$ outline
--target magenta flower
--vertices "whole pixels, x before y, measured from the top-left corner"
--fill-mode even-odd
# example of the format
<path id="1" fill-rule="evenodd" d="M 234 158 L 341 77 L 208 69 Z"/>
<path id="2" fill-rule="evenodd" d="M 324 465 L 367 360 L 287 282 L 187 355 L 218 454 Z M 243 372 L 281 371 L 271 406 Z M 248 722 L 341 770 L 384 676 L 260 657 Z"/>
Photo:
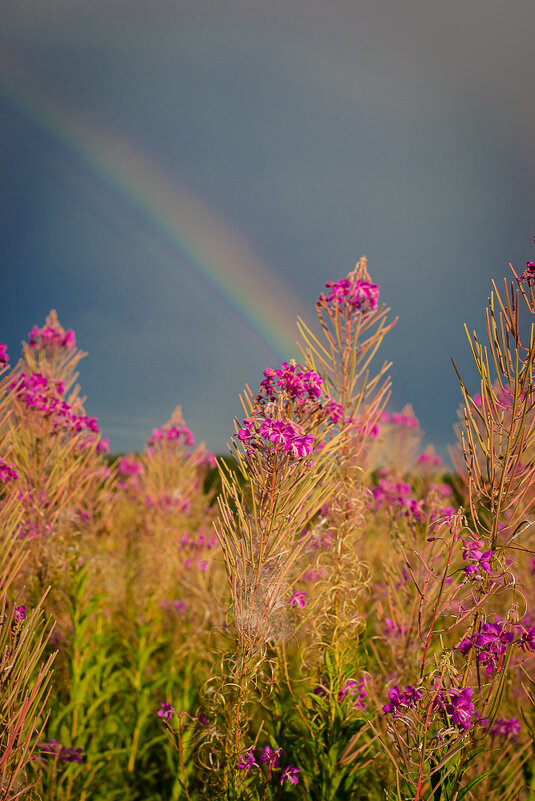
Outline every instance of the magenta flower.
<path id="1" fill-rule="evenodd" d="M 491 574 L 491 561 L 493 554 L 491 549 L 483 551 L 485 544 L 483 540 L 477 540 L 472 538 L 464 539 L 462 540 L 464 547 L 463 554 L 463 559 L 469 562 L 465 569 L 465 573 L 467 577 L 472 577 L 481 578 L 483 573 Z"/>
<path id="2" fill-rule="evenodd" d="M 526 268 L 523 273 L 519 277 L 519 281 L 526 282 L 530 285 L 535 281 L 535 262 L 527 261 Z"/>
<path id="3" fill-rule="evenodd" d="M 341 703 L 346 696 L 350 696 L 355 697 L 353 708 L 364 709 L 367 705 L 364 700 L 368 694 L 365 688 L 365 680 L 357 681 L 353 679 L 348 679 L 341 688 L 338 693 L 338 701 Z"/>
<path id="4" fill-rule="evenodd" d="M 39 373 L 28 374 L 21 372 L 10 384 L 9 390 L 13 391 L 18 401 L 29 409 L 34 410 L 41 414 L 43 418 L 51 420 L 55 434 L 59 432 L 74 434 L 87 431 L 99 433 L 97 418 L 75 413 L 72 406 L 63 400 L 62 396 L 65 390 L 63 382 L 50 379 Z"/>
<path id="5" fill-rule="evenodd" d="M 493 737 L 500 737 L 504 739 L 511 739 L 512 743 L 517 743 L 521 727 L 520 721 L 513 717 L 509 719 L 496 719 L 493 726 L 490 731 L 490 735 Z"/>
<path id="6" fill-rule="evenodd" d="M 474 705 L 471 699 L 474 692 L 472 688 L 468 688 L 461 690 L 457 690 L 453 689 L 449 691 L 450 697 L 453 695 L 450 714 L 453 723 L 461 727 L 466 730 L 470 729 L 472 724 L 472 718 L 475 713 Z"/>
<path id="7" fill-rule="evenodd" d="M 51 326 L 46 326 L 41 329 L 34 325 L 29 333 L 28 338 L 29 345 L 33 349 L 40 349 L 50 351 L 56 348 L 68 350 L 72 350 L 76 347 L 74 331 L 70 330 L 66 331 L 58 324 L 58 328 Z"/>
<path id="8" fill-rule="evenodd" d="M 402 693 L 397 685 L 388 691 L 389 703 L 383 706 L 383 713 L 387 714 L 391 713 L 396 714 L 402 710 L 413 708 L 422 697 L 422 693 L 420 689 L 409 685 L 405 687 Z"/>
<path id="9" fill-rule="evenodd" d="M 332 398 L 329 398 L 325 405 L 325 409 L 328 415 L 328 420 L 335 425 L 341 421 L 343 417 L 342 412 L 342 404 Z"/>
<path id="10" fill-rule="evenodd" d="M 156 715 L 164 720 L 170 720 L 175 712 L 174 707 L 170 704 L 162 702 L 160 704 L 161 708 Z"/>
<path id="11" fill-rule="evenodd" d="M 4 483 L 6 484 L 18 479 L 18 475 L 15 469 L 3 459 L 0 456 L 0 483 Z"/>
<path id="12" fill-rule="evenodd" d="M 535 652 L 535 626 L 533 626 L 528 629 L 524 629 L 521 636 L 520 640 L 518 641 L 521 648 L 524 652 Z"/>
<path id="13" fill-rule="evenodd" d="M 297 592 L 296 590 L 293 594 L 288 603 L 293 606 L 303 608 L 306 604 L 306 593 L 302 591 L 303 592 Z"/>
<path id="14" fill-rule="evenodd" d="M 287 766 L 284 770 L 281 775 L 281 784 L 282 786 L 286 780 L 286 784 L 295 785 L 299 783 L 299 778 L 300 768 L 297 767 Z"/>
<path id="15" fill-rule="evenodd" d="M 170 443 L 175 443 L 189 447 L 193 447 L 195 444 L 193 433 L 181 422 L 175 422 L 175 417 L 160 428 L 154 428 L 151 436 L 147 444 L 150 449 L 160 446 L 165 442 Z"/>
<path id="16" fill-rule="evenodd" d="M 473 643 L 472 642 L 472 637 L 469 636 L 463 639 L 456 647 L 462 654 L 464 656 L 466 656 L 472 647 Z"/>
<path id="17" fill-rule="evenodd" d="M 104 437 L 98 442 L 97 447 L 96 449 L 99 454 L 105 453 L 109 453 L 110 451 L 110 444 L 109 439 L 108 437 Z"/>
<path id="18" fill-rule="evenodd" d="M 236 767 L 240 770 L 250 770 L 253 766 L 257 764 L 255 760 L 254 753 L 252 747 L 248 751 L 240 755 L 239 760 Z"/>
<path id="19" fill-rule="evenodd" d="M 262 764 L 266 764 L 271 768 L 277 768 L 279 764 L 280 757 L 282 753 L 282 749 L 280 748 L 271 749 L 267 744 L 263 749 L 259 759 Z"/>
<path id="20" fill-rule="evenodd" d="M 9 362 L 9 358 L 7 352 L 7 345 L 4 345 L 6 344 L 0 342 L 0 369 L 6 366 Z"/>
<path id="21" fill-rule="evenodd" d="M 384 635 L 388 636 L 399 637 L 404 636 L 407 632 L 407 624 L 402 625 L 398 623 L 394 623 L 394 621 L 387 617 L 385 620 L 385 625 L 383 631 Z"/>
<path id="22" fill-rule="evenodd" d="M 83 754 L 81 748 L 74 749 L 69 747 L 64 746 L 54 739 L 52 739 L 46 743 L 42 743 L 40 746 L 42 753 L 51 755 L 56 758 L 60 762 L 76 762 L 82 764 L 83 762 Z"/>
<path id="23" fill-rule="evenodd" d="M 118 463 L 117 468 L 118 473 L 122 476 L 127 476 L 140 475 L 143 471 L 143 465 L 134 458 L 129 456 L 121 457 Z"/>
<path id="24" fill-rule="evenodd" d="M 429 465 L 439 467 L 442 465 L 442 459 L 438 456 L 434 454 L 426 453 L 421 453 L 418 458 L 418 463 L 422 465 L 426 464 Z"/>
<path id="25" fill-rule="evenodd" d="M 13 614 L 13 621 L 18 624 L 20 624 L 26 620 L 26 611 L 25 606 L 21 605 L 22 606 L 15 607 Z"/>
<path id="26" fill-rule="evenodd" d="M 325 287 L 330 290 L 326 297 L 323 293 L 318 300 L 318 306 L 346 309 L 352 314 L 357 313 L 368 313 L 376 310 L 378 306 L 379 292 L 379 287 L 364 279 L 357 278 L 355 270 L 344 278 L 334 282 L 326 282 Z"/>
<path id="27" fill-rule="evenodd" d="M 433 703 L 433 708 L 438 708 L 444 715 L 448 716 L 454 724 L 466 730 L 470 729 L 472 725 L 472 719 L 475 714 L 475 708 L 472 700 L 473 688 L 466 688 L 461 690 L 456 688 L 448 689 L 444 688 L 440 690 Z"/>
<path id="28" fill-rule="evenodd" d="M 478 661 L 485 665 L 487 673 L 492 674 L 494 671 L 500 658 L 505 652 L 507 646 L 514 638 L 513 633 L 504 631 L 502 625 L 498 623 L 483 623 L 480 628 L 479 632 L 466 637 L 458 644 L 457 648 L 465 657 L 473 646 L 476 648 Z"/>
<path id="29" fill-rule="evenodd" d="M 258 419 L 252 418 L 246 418 L 243 422 L 243 427 L 238 431 L 237 436 L 240 441 L 244 443 L 247 452 L 262 450 L 269 454 L 269 448 L 267 443 L 271 443 L 273 450 L 290 454 L 296 460 L 301 459 L 312 452 L 314 435 L 312 434 L 307 435 L 302 427 L 289 419 L 263 417 Z"/>
<path id="30" fill-rule="evenodd" d="M 293 401 L 300 405 L 304 404 L 308 401 L 317 401 L 322 393 L 323 379 L 313 370 L 306 371 L 302 365 L 297 366 L 283 361 L 280 369 L 265 368 L 264 373 L 264 380 L 260 383 L 261 391 L 259 397 L 273 403 L 279 392 L 285 393 L 289 400 Z"/>
<path id="31" fill-rule="evenodd" d="M 394 424 L 410 428 L 418 429 L 419 425 L 419 421 L 414 417 L 409 415 L 405 415 L 400 413 L 393 413 L 390 418 L 390 422 Z"/>

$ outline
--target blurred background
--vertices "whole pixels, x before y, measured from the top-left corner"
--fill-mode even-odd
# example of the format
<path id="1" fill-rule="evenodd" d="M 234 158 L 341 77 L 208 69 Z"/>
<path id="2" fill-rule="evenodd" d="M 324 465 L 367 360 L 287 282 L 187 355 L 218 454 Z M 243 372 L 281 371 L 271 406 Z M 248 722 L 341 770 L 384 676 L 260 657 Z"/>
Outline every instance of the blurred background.
<path id="1" fill-rule="evenodd" d="M 441 453 L 452 439 L 460 393 L 450 360 L 452 355 L 469 380 L 472 374 L 463 323 L 484 333 L 484 309 L 493 277 L 501 282 L 510 261 L 520 271 L 535 254 L 535 126 L 533 37 L 535 14 L 534 0 L 451 0 L 447 4 L 416 0 L 190 0 L 4 0 L 0 13 L 1 337 L 15 361 L 22 338 L 55 307 L 63 327 L 75 329 L 78 345 L 90 353 L 80 367 L 88 414 L 97 416 L 114 452 L 139 448 L 180 403 L 188 426 L 215 452 L 225 452 L 245 381 L 256 389 L 264 368 L 297 357 L 295 315 L 313 321 L 314 304 L 326 281 L 344 277 L 364 253 L 372 277 L 399 322 L 383 347 L 383 358 L 392 359 L 392 411 L 410 402 L 427 436 Z"/>

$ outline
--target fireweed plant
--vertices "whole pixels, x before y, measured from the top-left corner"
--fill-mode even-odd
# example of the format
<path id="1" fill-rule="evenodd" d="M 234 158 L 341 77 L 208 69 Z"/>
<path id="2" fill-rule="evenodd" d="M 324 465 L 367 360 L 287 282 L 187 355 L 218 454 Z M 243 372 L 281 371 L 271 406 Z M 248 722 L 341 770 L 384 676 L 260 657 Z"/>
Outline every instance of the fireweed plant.
<path id="1" fill-rule="evenodd" d="M 21 520 L 20 508 L 15 495 L 10 490 L 19 480 L 19 475 L 9 458 L 11 451 L 9 436 L 11 415 L 9 389 L 11 375 L 6 345 L 0 345 L 0 451 L 8 458 L 0 458 L 0 522 L 2 534 L 0 541 L 0 798 L 8 800 L 27 796 L 35 783 L 32 769 L 35 750 L 46 719 L 46 711 L 50 690 L 49 686 L 53 656 L 44 657 L 46 634 L 42 611 L 43 597 L 30 609 L 21 603 L 14 588 L 22 570 L 26 556 L 23 545 L 17 535 Z"/>
<path id="2" fill-rule="evenodd" d="M 385 491 L 397 495 L 389 504 L 389 515 L 400 505 L 406 514 L 393 533 L 402 562 L 402 583 L 394 572 L 384 591 L 393 618 L 385 618 L 385 634 L 390 638 L 393 655 L 385 669 L 393 676 L 383 712 L 370 724 L 395 766 L 396 790 L 390 792 L 390 799 L 459 799 L 467 797 L 523 798 L 533 791 L 533 725 L 518 704 L 518 688 L 532 666 L 535 630 L 529 604 L 534 582 L 524 570 L 533 553 L 533 542 L 529 535 L 534 469 L 533 365 L 535 344 L 533 324 L 523 334 L 520 312 L 534 313 L 532 278 L 518 277 L 513 269 L 514 280 L 501 295 L 495 284 L 486 313 L 488 346 L 481 345 L 475 333 L 468 337 L 480 382 L 479 393 L 470 395 L 463 380 L 459 458 L 454 459 L 464 491 L 463 508 L 433 509 L 430 496 L 406 508 L 410 486 L 379 484 L 374 497 L 380 501 Z M 525 719 L 529 735 L 521 745 L 517 738 Z"/>
<path id="3" fill-rule="evenodd" d="M 370 571 L 356 547 L 362 533 L 366 509 L 366 452 L 379 433 L 378 422 L 389 394 L 388 364 L 384 363 L 375 374 L 371 369 L 371 362 L 382 340 L 395 323 L 386 323 L 387 308 L 379 303 L 379 287 L 371 282 L 364 258 L 346 278 L 325 284 L 329 292 L 320 296 L 316 305 L 319 329 L 317 334 L 299 319 L 300 347 L 309 369 L 322 372 L 324 426 L 328 437 L 337 437 L 339 442 L 331 479 L 337 488 L 328 503 L 324 503 L 310 524 L 302 578 L 293 604 L 301 610 L 296 624 L 293 648 L 280 648 L 281 671 L 285 677 L 287 697 L 279 696 L 277 724 L 281 732 L 286 732 L 302 768 L 302 797 L 311 799 L 347 797 L 359 792 L 363 772 L 370 761 L 368 750 L 373 738 L 364 732 L 367 712 L 367 670 L 361 658 L 360 638 L 364 630 L 365 597 Z M 348 742 L 360 742 L 350 763 L 345 760 Z"/>
<path id="4" fill-rule="evenodd" d="M 300 358 L 266 368 L 257 390 L 245 389 L 229 456 L 216 461 L 194 438 L 177 407 L 170 420 L 154 430 L 142 452 L 109 457 L 96 420 L 87 413 L 76 377 L 81 358 L 74 332 L 63 329 L 54 313 L 29 332 L 20 360 L 11 366 L 4 344 L 0 350 L 0 799 L 63 801 L 201 801 L 207 798 L 246 801 L 275 799 L 429 801 L 530 799 L 535 791 L 535 682 L 533 675 L 535 620 L 529 603 L 535 589 L 534 511 L 535 415 L 533 392 L 535 262 L 490 296 L 485 344 L 469 335 L 478 383 L 461 378 L 462 402 L 450 475 L 430 445 L 422 449 L 422 432 L 411 406 L 389 410 L 388 363 L 376 365 L 377 351 L 392 325 L 363 259 L 347 277 L 327 283 L 318 300 L 314 327 L 298 320 Z"/>

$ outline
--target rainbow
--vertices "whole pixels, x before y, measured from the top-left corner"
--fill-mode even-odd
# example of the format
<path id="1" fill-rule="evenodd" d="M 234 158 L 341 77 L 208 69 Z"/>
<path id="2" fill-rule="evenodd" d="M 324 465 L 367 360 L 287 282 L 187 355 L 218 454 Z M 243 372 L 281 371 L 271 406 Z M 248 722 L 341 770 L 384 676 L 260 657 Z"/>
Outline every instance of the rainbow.
<path id="1" fill-rule="evenodd" d="M 122 137 L 98 124 L 78 109 L 68 108 L 45 91 L 14 61 L 2 53 L 2 72 L 0 76 L 0 91 L 20 111 L 44 132 L 56 140 L 97 176 L 101 182 L 148 223 L 152 233 L 174 248 L 226 305 L 269 350 L 275 357 L 287 359 L 298 355 L 296 345 L 296 316 L 304 316 L 301 301 L 259 256 L 248 242 L 201 200 L 171 178 L 153 158 L 139 151 Z"/>

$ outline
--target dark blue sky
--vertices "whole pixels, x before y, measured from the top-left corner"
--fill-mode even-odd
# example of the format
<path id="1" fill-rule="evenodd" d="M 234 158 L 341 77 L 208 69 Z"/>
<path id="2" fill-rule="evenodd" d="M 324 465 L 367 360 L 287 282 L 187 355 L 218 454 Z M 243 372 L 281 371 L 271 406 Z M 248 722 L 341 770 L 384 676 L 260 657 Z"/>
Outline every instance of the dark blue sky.
<path id="1" fill-rule="evenodd" d="M 451 441 L 459 395 L 450 356 L 469 374 L 470 364 L 462 323 L 483 330 L 483 312 L 492 278 L 501 279 L 510 260 L 520 269 L 533 254 L 532 237 L 535 232 L 534 60 L 531 56 L 535 11 L 533 1 L 455 0 L 451 3 L 289 0 L 212 2 L 91 0 L 69 4 L 42 0 L 8 1 L 2 8 L 0 52 L 4 65 L 0 87 L 0 154 L 2 257 L 2 338 L 14 355 L 29 329 L 55 307 L 64 326 L 76 329 L 79 345 L 90 353 L 80 370 L 88 411 L 97 416 L 114 449 L 138 448 L 179 403 L 191 428 L 214 450 L 222 451 L 240 407 L 237 398 L 245 381 L 256 387 L 264 367 L 298 353 L 275 354 L 246 331 L 219 290 L 201 275 L 194 255 L 176 245 L 180 237 L 164 237 L 144 209 L 115 188 L 88 158 L 34 111 L 28 85 L 47 103 L 123 140 L 181 191 L 202 202 L 206 219 L 218 220 L 254 253 L 265 277 L 280 297 L 286 290 L 310 310 L 325 281 L 345 276 L 362 254 L 367 254 L 370 272 L 400 322 L 383 347 L 383 357 L 394 360 L 392 409 L 411 402 L 429 439 L 442 448 Z M 270 301 L 265 311 L 276 330 L 280 310 Z"/>

